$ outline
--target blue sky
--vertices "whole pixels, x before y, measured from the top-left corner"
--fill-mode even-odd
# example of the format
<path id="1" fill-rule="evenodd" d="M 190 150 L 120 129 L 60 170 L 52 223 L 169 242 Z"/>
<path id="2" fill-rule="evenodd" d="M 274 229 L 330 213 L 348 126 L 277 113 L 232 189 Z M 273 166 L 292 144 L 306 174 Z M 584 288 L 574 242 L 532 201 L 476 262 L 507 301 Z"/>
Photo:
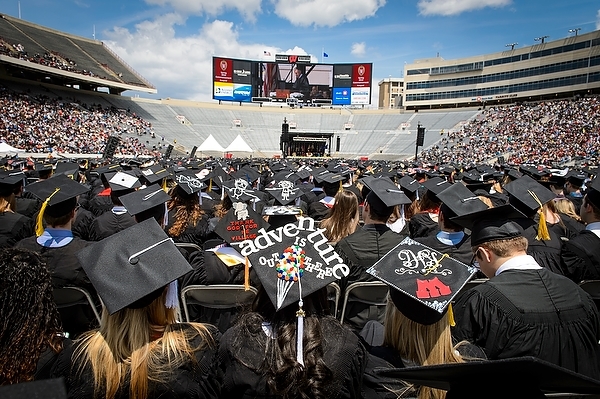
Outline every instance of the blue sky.
<path id="1" fill-rule="evenodd" d="M 263 52 L 278 53 L 311 54 L 315 60 L 329 62 L 372 62 L 374 87 L 372 103 L 377 103 L 377 81 L 389 76 L 401 78 L 405 64 L 420 58 L 441 57 L 449 59 L 503 51 L 508 43 L 518 43 L 517 47 L 535 44 L 534 38 L 548 35 L 547 42 L 570 36 L 569 29 L 580 28 L 579 34 L 600 29 L 600 2 L 584 0 L 556 1 L 552 0 L 21 0 L 2 0 L 0 12 L 16 17 L 20 15 L 22 19 L 76 35 L 92 38 L 95 30 L 95 37 L 105 43 L 138 72 L 157 87 L 159 94 L 152 96 L 140 93 L 140 97 L 171 98 L 211 101 L 211 60 L 213 55 L 239 58 L 266 59 Z M 322 60 L 323 50 L 330 56 Z"/>

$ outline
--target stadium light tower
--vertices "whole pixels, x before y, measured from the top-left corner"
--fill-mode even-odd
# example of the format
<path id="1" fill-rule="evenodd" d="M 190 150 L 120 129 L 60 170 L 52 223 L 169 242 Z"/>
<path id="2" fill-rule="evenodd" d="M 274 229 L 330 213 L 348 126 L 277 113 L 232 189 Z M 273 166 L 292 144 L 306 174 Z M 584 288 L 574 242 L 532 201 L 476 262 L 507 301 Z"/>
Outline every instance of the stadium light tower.
<path id="1" fill-rule="evenodd" d="M 511 50 L 514 50 L 514 47 L 519 44 L 516 42 L 512 43 L 510 43 L 505 45 L 505 47 L 511 47 Z"/>
<path id="2" fill-rule="evenodd" d="M 545 39 L 550 37 L 547 35 L 543 36 L 534 38 L 534 41 L 541 41 L 542 45 L 543 44 L 545 43 Z"/>
<path id="3" fill-rule="evenodd" d="M 577 36 L 579 31 L 582 29 L 580 28 L 575 28 L 573 29 L 569 29 L 569 31 L 567 32 L 571 33 L 575 33 L 575 36 Z"/>

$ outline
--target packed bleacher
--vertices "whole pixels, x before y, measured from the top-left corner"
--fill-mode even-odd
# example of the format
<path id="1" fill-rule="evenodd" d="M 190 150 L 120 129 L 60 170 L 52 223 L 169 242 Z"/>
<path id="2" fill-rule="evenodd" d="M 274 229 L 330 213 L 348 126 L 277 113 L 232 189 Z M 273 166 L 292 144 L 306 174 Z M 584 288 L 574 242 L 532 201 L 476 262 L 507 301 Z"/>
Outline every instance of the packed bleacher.
<path id="1" fill-rule="evenodd" d="M 439 143 L 421 153 L 420 157 L 427 162 L 451 163 L 480 162 L 504 156 L 505 160 L 516 164 L 531 163 L 547 165 L 558 164 L 584 158 L 593 159 L 597 157 L 600 146 L 600 102 L 596 96 L 565 100 L 559 100 L 536 103 L 487 108 L 461 128 L 446 134 Z"/>

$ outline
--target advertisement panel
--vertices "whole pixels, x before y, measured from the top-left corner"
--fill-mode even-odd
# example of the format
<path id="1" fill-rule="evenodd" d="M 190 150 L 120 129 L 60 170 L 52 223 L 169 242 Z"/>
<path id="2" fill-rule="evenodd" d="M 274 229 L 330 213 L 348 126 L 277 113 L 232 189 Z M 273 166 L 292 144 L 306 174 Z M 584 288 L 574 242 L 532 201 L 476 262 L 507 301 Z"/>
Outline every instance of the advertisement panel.
<path id="1" fill-rule="evenodd" d="M 355 87 L 351 88 L 351 104 L 364 105 L 369 104 L 370 102 L 370 88 L 368 87 Z"/>
<path id="2" fill-rule="evenodd" d="M 334 87 L 333 89 L 333 93 L 332 104 L 337 105 L 350 105 L 351 103 L 350 88 L 340 88 Z"/>
<path id="3" fill-rule="evenodd" d="M 213 95 L 214 99 L 228 101 L 233 101 L 233 93 L 234 89 L 233 87 L 233 83 L 214 82 L 213 87 Z"/>
<path id="4" fill-rule="evenodd" d="M 233 60 L 233 83 L 246 84 L 251 86 L 252 82 L 251 69 L 252 63 L 249 61 Z"/>
<path id="5" fill-rule="evenodd" d="M 232 60 L 223 58 L 213 58 L 213 70 L 214 82 L 221 82 L 232 83 L 233 79 L 232 78 L 233 64 Z"/>
<path id="6" fill-rule="evenodd" d="M 353 64 L 352 83 L 352 87 L 371 87 L 371 64 Z"/>
<path id="7" fill-rule="evenodd" d="M 345 65 L 334 65 L 334 72 L 333 87 L 346 87 L 348 88 L 352 86 L 351 81 L 352 83 L 353 65 L 351 64 L 347 64 Z"/>

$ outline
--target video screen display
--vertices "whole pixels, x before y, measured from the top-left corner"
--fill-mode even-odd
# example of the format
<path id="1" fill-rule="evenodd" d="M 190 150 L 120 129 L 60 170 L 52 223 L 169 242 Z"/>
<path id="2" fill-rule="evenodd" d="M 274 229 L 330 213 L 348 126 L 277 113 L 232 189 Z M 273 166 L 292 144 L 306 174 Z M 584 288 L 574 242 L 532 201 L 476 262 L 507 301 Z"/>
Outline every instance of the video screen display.
<path id="1" fill-rule="evenodd" d="M 372 63 L 352 64 L 310 64 L 310 56 L 276 55 L 274 61 L 255 61 L 213 57 L 213 99 L 225 101 L 251 102 L 253 98 L 268 98 L 272 101 L 288 101 L 292 99 L 305 103 L 329 103 L 335 105 L 361 105 L 370 104 L 371 98 L 371 77 Z"/>

